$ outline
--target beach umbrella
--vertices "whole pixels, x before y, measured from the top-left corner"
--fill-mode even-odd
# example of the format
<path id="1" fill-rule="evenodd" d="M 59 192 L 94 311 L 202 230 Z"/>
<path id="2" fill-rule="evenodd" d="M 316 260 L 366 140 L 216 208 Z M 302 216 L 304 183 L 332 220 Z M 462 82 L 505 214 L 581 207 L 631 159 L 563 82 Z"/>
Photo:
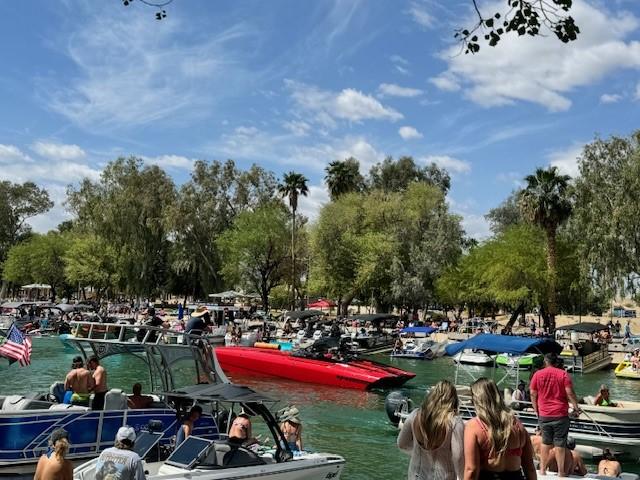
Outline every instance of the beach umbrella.
<path id="1" fill-rule="evenodd" d="M 328 308 L 328 309 L 332 308 L 336 306 L 337 305 L 329 300 L 324 299 L 320 299 L 317 301 L 309 304 L 308 307 L 310 309 L 321 309 Z"/>
<path id="2" fill-rule="evenodd" d="M 28 285 L 24 285 L 20 288 L 27 290 L 32 289 L 50 289 L 51 287 L 50 285 L 44 284 L 29 284 Z"/>

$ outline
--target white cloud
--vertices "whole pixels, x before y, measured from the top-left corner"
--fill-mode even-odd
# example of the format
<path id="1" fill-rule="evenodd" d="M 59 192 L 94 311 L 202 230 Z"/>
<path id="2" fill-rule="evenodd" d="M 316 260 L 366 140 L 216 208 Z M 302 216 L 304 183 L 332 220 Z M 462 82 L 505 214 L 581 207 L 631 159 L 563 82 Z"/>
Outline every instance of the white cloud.
<path id="1" fill-rule="evenodd" d="M 417 24 L 426 29 L 431 29 L 434 25 L 434 19 L 432 15 L 426 10 L 425 6 L 416 2 L 412 2 L 408 11 L 409 14 Z"/>
<path id="2" fill-rule="evenodd" d="M 413 127 L 409 126 L 402 126 L 398 131 L 399 135 L 405 140 L 416 139 L 423 138 L 423 135 L 417 130 Z"/>
<path id="3" fill-rule="evenodd" d="M 396 54 L 395 54 L 391 56 L 390 59 L 393 63 L 400 64 L 406 66 L 410 65 L 409 64 L 408 60 L 401 56 Z"/>
<path id="4" fill-rule="evenodd" d="M 39 81 L 39 96 L 48 107 L 84 129 L 102 132 L 106 129 L 115 129 L 145 124 L 161 120 L 180 122 L 206 115 L 224 85 L 235 85 L 250 79 L 234 51 L 236 42 L 256 33 L 240 23 L 206 36 L 180 35 L 181 42 L 176 41 L 177 35 L 187 29 L 176 12 L 160 24 L 149 22 L 147 16 L 133 14 L 127 9 L 97 9 L 92 8 L 86 20 L 72 24 L 76 27 L 57 46 L 72 63 L 71 74 L 59 82 L 52 78 Z"/>
<path id="5" fill-rule="evenodd" d="M 446 72 L 435 77 L 428 79 L 431 83 L 441 90 L 446 91 L 452 92 L 460 90 L 461 87 L 457 80 L 455 76 L 448 72 Z"/>
<path id="6" fill-rule="evenodd" d="M 582 155 L 584 148 L 584 144 L 579 143 L 575 143 L 568 148 L 561 150 L 557 150 L 549 154 L 547 157 L 551 166 L 556 166 L 561 173 L 576 178 L 579 174 L 579 169 L 578 160 Z"/>
<path id="7" fill-rule="evenodd" d="M 388 96 L 405 97 L 414 97 L 422 95 L 423 91 L 419 89 L 407 87 L 403 87 L 395 84 L 391 84 L 383 83 L 378 88 L 380 97 Z"/>
<path id="8" fill-rule="evenodd" d="M 623 97 L 619 94 L 602 94 L 600 98 L 600 103 L 605 104 L 610 104 L 619 102 Z"/>
<path id="9" fill-rule="evenodd" d="M 398 72 L 404 75 L 410 75 L 410 71 L 406 68 L 401 66 L 401 65 L 396 64 L 394 66 L 397 72 Z"/>
<path id="10" fill-rule="evenodd" d="M 462 215 L 462 225 L 468 237 L 478 240 L 482 240 L 488 238 L 491 234 L 490 225 L 483 215 L 478 215 L 476 214 L 457 212 Z"/>
<path id="11" fill-rule="evenodd" d="M 430 156 L 424 157 L 420 160 L 426 164 L 434 163 L 440 167 L 445 169 L 451 173 L 465 174 L 471 172 L 471 164 L 466 161 L 460 160 L 456 158 L 444 155 L 432 155 Z"/>
<path id="12" fill-rule="evenodd" d="M 519 188 L 523 186 L 523 181 L 524 175 L 518 172 L 511 171 L 509 172 L 504 172 L 497 174 L 496 179 L 500 182 L 507 183 L 511 184 L 516 187 Z"/>
<path id="13" fill-rule="evenodd" d="M 291 92 L 291 96 L 298 107 L 315 115 L 315 121 L 328 128 L 336 128 L 336 120 L 345 120 L 356 122 L 373 119 L 395 121 L 401 119 L 403 115 L 391 108 L 384 106 L 376 99 L 359 91 L 350 88 L 337 92 L 327 91 L 314 86 L 291 80 L 285 80 L 285 84 Z"/>
<path id="14" fill-rule="evenodd" d="M 283 127 L 294 135 L 298 137 L 303 137 L 308 135 L 310 130 L 311 130 L 311 126 L 307 122 L 294 120 L 292 121 L 287 121 L 283 123 Z"/>
<path id="15" fill-rule="evenodd" d="M 11 145 L 0 144 L 0 163 L 28 162 L 32 161 L 30 157 L 21 151 L 18 147 Z"/>
<path id="16" fill-rule="evenodd" d="M 299 211 L 312 222 L 317 219 L 319 212 L 323 205 L 329 201 L 329 195 L 325 185 L 321 184 L 319 185 L 310 185 L 308 196 L 299 198 Z"/>
<path id="17" fill-rule="evenodd" d="M 431 81 L 441 88 L 452 89 L 457 85 L 464 88 L 464 95 L 475 103 L 487 107 L 509 105 L 519 101 L 535 102 L 552 111 L 568 110 L 572 104 L 568 94 L 579 87 L 595 84 L 611 73 L 624 68 L 640 69 L 640 42 L 627 39 L 631 34 L 636 32 L 640 22 L 632 13 L 608 11 L 598 3 L 598 8 L 584 0 L 584 2 L 574 2 L 571 13 L 580 27 L 581 33 L 576 41 L 566 46 L 559 43 L 554 35 L 532 37 L 512 35 L 505 36 L 495 48 L 484 46 L 476 55 L 459 55 L 459 45 L 442 52 L 441 58 L 448 63 L 448 69 Z"/>
<path id="18" fill-rule="evenodd" d="M 145 163 L 158 165 L 163 168 L 174 169 L 184 169 L 188 170 L 193 167 L 194 159 L 190 159 L 186 157 L 178 155 L 159 155 L 161 156 L 151 157 L 141 156 Z"/>
<path id="19" fill-rule="evenodd" d="M 38 141 L 31 146 L 31 149 L 39 155 L 43 157 L 51 159 L 70 160 L 77 160 L 85 157 L 86 155 L 85 151 L 77 145 L 73 144 L 61 144 L 42 141 Z"/>

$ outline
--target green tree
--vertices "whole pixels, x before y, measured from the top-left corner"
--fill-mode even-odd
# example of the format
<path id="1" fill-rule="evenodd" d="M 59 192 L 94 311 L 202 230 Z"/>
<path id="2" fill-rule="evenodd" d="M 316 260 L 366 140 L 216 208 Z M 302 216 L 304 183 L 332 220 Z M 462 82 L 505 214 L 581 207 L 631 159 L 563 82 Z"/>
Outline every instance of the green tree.
<path id="1" fill-rule="evenodd" d="M 68 249 L 64 257 L 65 268 L 64 272 L 67 282 L 72 285 L 89 286 L 95 288 L 97 300 L 107 293 L 116 293 L 119 284 L 121 267 L 116 249 L 104 239 L 92 234 L 73 236 L 69 242 Z"/>
<path id="2" fill-rule="evenodd" d="M 0 265 L 5 258 L 9 249 L 30 233 L 30 228 L 26 221 L 30 218 L 46 212 L 53 207 L 53 203 L 50 199 L 48 192 L 31 182 L 26 182 L 22 184 L 17 184 L 7 181 L 0 181 L 0 223 L 2 227 L 0 231 Z"/>
<path id="3" fill-rule="evenodd" d="M 224 163 L 199 161 L 195 162 L 190 180 L 182 186 L 175 202 L 169 205 L 166 219 L 167 227 L 171 233 L 174 241 L 171 254 L 172 269 L 180 276 L 185 275 L 196 280 L 191 286 L 189 293 L 204 294 L 224 288 L 220 273 L 221 259 L 216 242 L 217 237 L 231 227 L 235 218 L 241 213 L 270 201 L 274 198 L 277 182 L 273 174 L 254 164 L 248 171 L 239 170 L 231 159 Z"/>
<path id="4" fill-rule="evenodd" d="M 489 212 L 485 217 L 489 223 L 492 231 L 496 235 L 503 232 L 510 227 L 524 223 L 522 212 L 519 205 L 520 190 L 515 190 L 499 206 L 492 209 Z"/>
<path id="5" fill-rule="evenodd" d="M 69 187 L 67 205 L 77 216 L 76 220 L 79 231 L 96 235 L 108 241 L 118 254 L 122 268 L 120 275 L 128 292 L 138 295 L 150 295 L 161 289 L 166 282 L 169 251 L 168 232 L 166 228 L 166 212 L 175 199 L 175 188 L 173 182 L 159 166 L 144 166 L 142 160 L 134 157 L 117 159 L 106 166 L 99 181 L 95 182 L 85 179 L 78 188 Z"/>
<path id="6" fill-rule="evenodd" d="M 548 310 L 549 322 L 548 327 L 552 333 L 555 329 L 555 316 L 557 312 L 557 273 L 558 267 L 556 241 L 558 227 L 568 220 L 572 212 L 571 196 L 569 185 L 570 176 L 559 174 L 556 167 L 551 167 L 547 169 L 538 168 L 535 173 L 525 178 L 527 185 L 521 192 L 519 202 L 523 215 L 532 223 L 541 227 L 546 237 L 547 261 L 549 279 L 548 290 Z"/>
<path id="7" fill-rule="evenodd" d="M 343 161 L 332 161 L 325 169 L 326 174 L 325 179 L 331 199 L 335 200 L 341 195 L 352 192 L 358 192 L 362 190 L 364 186 L 364 179 L 359 170 L 359 162 L 355 158 L 351 157 Z"/>
<path id="8" fill-rule="evenodd" d="M 222 272 L 227 282 L 260 292 L 265 311 L 269 309 L 269 295 L 272 289 L 280 284 L 283 280 L 288 267 L 288 252 L 287 241 L 290 226 L 286 209 L 278 201 L 259 207 L 252 211 L 246 211 L 238 215 L 233 223 L 232 227 L 219 236 L 216 242 L 222 254 L 223 262 Z"/>
<path id="9" fill-rule="evenodd" d="M 405 190 L 412 182 L 426 182 L 438 187 L 445 193 L 450 189 L 450 177 L 446 170 L 440 168 L 433 163 L 424 167 L 419 167 L 411 156 L 403 156 L 396 161 L 392 157 L 388 157 L 382 162 L 375 165 L 370 169 L 368 183 L 372 189 L 378 189 L 387 192 L 395 192 Z"/>
<path id="10" fill-rule="evenodd" d="M 51 232 L 45 235 L 35 234 L 27 241 L 12 247 L 8 254 L 3 275 L 3 279 L 18 285 L 24 283 L 43 283 L 51 286 L 51 301 L 55 300 L 58 292 L 66 286 L 64 274 L 64 257 L 68 247 L 67 239 L 62 235 L 56 232 Z"/>
<path id="11" fill-rule="evenodd" d="M 278 187 L 278 191 L 283 198 L 288 198 L 292 214 L 291 233 L 291 275 L 292 303 L 291 307 L 295 309 L 297 288 L 296 275 L 296 214 L 298 206 L 298 202 L 299 196 L 307 196 L 308 192 L 307 179 L 304 175 L 292 171 L 284 174 L 282 182 Z"/>
<path id="12" fill-rule="evenodd" d="M 588 278 L 609 291 L 611 296 L 617 293 L 629 293 L 633 295 L 638 292 L 640 265 L 640 229 L 640 130 L 627 137 L 612 137 L 608 139 L 597 139 L 585 146 L 579 164 L 580 174 L 575 183 L 576 199 L 574 213 L 569 223 L 570 230 L 575 237 L 580 239 L 581 255 Z"/>

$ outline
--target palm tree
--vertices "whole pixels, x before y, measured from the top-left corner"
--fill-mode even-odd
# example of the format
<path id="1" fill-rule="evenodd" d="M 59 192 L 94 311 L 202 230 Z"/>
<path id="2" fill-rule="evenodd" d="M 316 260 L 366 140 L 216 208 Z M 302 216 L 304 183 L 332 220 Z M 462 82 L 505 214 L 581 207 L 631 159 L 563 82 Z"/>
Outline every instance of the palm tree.
<path id="1" fill-rule="evenodd" d="M 325 179 L 331 199 L 335 200 L 341 195 L 347 193 L 361 191 L 365 181 L 359 171 L 359 163 L 355 158 L 351 157 L 343 161 L 332 161 L 325 169 L 326 174 Z"/>
<path id="2" fill-rule="evenodd" d="M 295 308 L 296 293 L 295 242 L 296 220 L 296 215 L 298 204 L 298 197 L 301 195 L 306 197 L 309 191 L 307 185 L 307 178 L 303 175 L 292 171 L 284 174 L 282 182 L 277 189 L 283 198 L 288 198 L 292 213 L 291 249 L 292 267 L 292 308 Z"/>
<path id="3" fill-rule="evenodd" d="M 549 167 L 548 169 L 538 168 L 533 175 L 529 175 L 525 179 L 527 186 L 520 192 L 519 205 L 524 217 L 531 222 L 541 227 L 546 234 L 547 248 L 547 263 L 549 280 L 548 289 L 548 326 L 551 333 L 555 330 L 555 318 L 557 306 L 556 296 L 557 270 L 556 236 L 558 227 L 570 217 L 572 209 L 569 188 L 570 177 L 558 173 L 557 167 Z"/>

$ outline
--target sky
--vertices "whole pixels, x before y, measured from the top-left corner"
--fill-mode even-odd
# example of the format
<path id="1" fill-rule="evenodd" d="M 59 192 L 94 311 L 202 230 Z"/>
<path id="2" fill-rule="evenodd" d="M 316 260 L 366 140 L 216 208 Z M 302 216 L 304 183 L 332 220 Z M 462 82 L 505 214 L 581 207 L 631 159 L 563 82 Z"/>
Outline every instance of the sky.
<path id="1" fill-rule="evenodd" d="M 627 136 L 640 126 L 640 3 L 635 0 L 576 0 L 571 12 L 582 32 L 577 41 L 564 45 L 552 36 L 533 38 L 508 36 L 495 48 L 484 46 L 477 55 L 464 55 L 453 37 L 454 29 L 472 25 L 471 0 L 176 0 L 167 7 L 167 18 L 156 22 L 153 10 L 136 0 L 126 7 L 121 0 L 31 0 L 27 2 L 0 1 L 0 178 L 18 182 L 30 180 L 46 188 L 56 204 L 53 210 L 30 221 L 36 231 L 47 231 L 69 216 L 64 207 L 66 187 L 88 177 L 96 180 L 105 164 L 120 156 L 134 155 L 166 169 L 178 186 L 188 180 L 194 159 L 235 161 L 243 169 L 256 162 L 279 176 L 288 171 L 302 172 L 309 179 L 310 195 L 301 201 L 301 211 L 313 220 L 328 197 L 323 180 L 327 163 L 352 156 L 358 159 L 363 173 L 387 156 L 411 155 L 420 165 L 434 162 L 450 172 L 453 184 L 448 199 L 452 211 L 461 215 L 467 235 L 481 239 L 490 234 L 484 215 L 500 203 L 537 167 L 555 166 L 575 177 L 581 148 L 596 137 Z M 480 3 L 483 12 L 503 10 L 504 0 Z"/>

